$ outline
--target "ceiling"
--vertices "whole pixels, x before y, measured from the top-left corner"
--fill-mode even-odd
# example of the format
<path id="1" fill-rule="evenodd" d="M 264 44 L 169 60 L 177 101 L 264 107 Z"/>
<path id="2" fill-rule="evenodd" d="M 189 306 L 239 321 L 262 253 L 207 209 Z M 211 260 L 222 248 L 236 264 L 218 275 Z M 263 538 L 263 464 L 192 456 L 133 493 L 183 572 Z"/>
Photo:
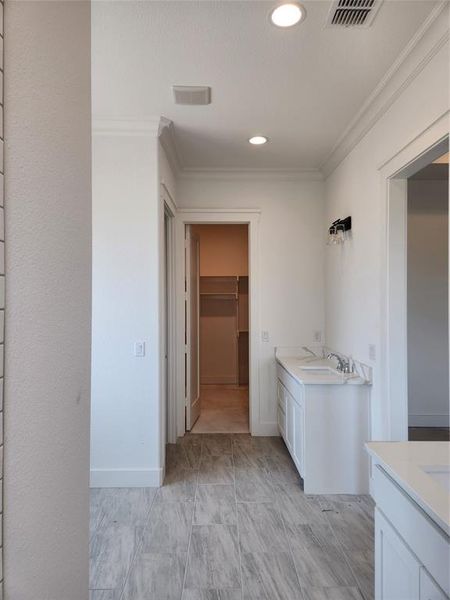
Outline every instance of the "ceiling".
<path id="1" fill-rule="evenodd" d="M 303 3 L 307 9 L 307 20 L 299 25 L 285 30 L 274 27 L 267 18 L 274 2 L 222 0 L 208 1 L 147 1 L 93 1 L 92 9 L 93 114 L 108 118 L 141 118 L 161 115 L 173 121 L 177 150 L 183 167 L 189 169 L 286 169 L 299 170 L 320 168 L 346 127 L 436 4 L 434 0 L 385 0 L 369 29 L 326 28 L 325 24 L 331 4 L 329 0 L 312 0 Z M 175 84 L 212 86 L 212 103 L 207 106 L 183 106 L 174 104 L 171 87 Z M 246 140 L 254 134 L 267 135 L 270 141 L 265 146 L 253 147 Z"/>

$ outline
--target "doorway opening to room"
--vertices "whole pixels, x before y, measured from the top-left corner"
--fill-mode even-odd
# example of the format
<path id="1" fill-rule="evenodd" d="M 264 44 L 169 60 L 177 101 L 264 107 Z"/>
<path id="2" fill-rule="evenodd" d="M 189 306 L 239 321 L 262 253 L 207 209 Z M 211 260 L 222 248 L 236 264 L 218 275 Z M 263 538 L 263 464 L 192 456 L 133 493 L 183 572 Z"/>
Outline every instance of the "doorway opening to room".
<path id="1" fill-rule="evenodd" d="M 186 224 L 185 229 L 185 249 L 186 294 L 185 317 L 186 358 L 185 365 L 186 407 L 185 429 L 194 433 L 249 433 L 249 237 L 247 224 L 226 224 Z"/>
<path id="2" fill-rule="evenodd" d="M 385 296 L 384 363 L 387 403 L 391 440 L 444 441 L 450 439 L 449 392 L 449 143 L 447 122 L 442 119 L 382 167 L 382 178 L 386 183 L 386 215 Z"/>
<path id="3" fill-rule="evenodd" d="M 447 152 L 422 168 L 407 180 L 407 344 L 408 366 L 408 439 L 420 441 L 450 441 L 449 416 L 449 256 L 449 156 Z"/>

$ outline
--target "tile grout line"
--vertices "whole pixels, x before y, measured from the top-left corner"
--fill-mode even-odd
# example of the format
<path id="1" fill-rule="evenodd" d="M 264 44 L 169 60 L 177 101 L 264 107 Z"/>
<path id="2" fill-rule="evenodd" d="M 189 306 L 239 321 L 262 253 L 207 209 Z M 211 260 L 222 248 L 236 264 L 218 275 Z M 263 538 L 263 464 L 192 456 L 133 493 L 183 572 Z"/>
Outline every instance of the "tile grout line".
<path id="1" fill-rule="evenodd" d="M 144 524 L 142 530 L 142 536 L 141 541 L 137 545 L 128 569 L 122 586 L 122 590 L 119 596 L 119 600 L 122 600 L 124 595 L 125 589 L 132 569 L 135 563 L 138 554 L 142 548 L 144 543 L 144 533 L 148 525 L 150 518 L 151 513 L 156 497 L 158 494 L 158 489 L 153 496 L 150 506 L 146 515 Z M 136 536 L 136 527 L 134 527 L 135 531 Z"/>
<path id="2" fill-rule="evenodd" d="M 187 576 L 189 561 L 189 555 L 190 551 L 193 528 L 197 498 L 197 494 L 199 482 L 199 474 L 201 462 L 203 455 L 203 441 L 201 441 L 199 462 L 198 463 L 198 469 L 196 472 L 196 479 L 194 497 L 192 514 L 191 521 L 188 543 L 186 554 L 184 572 L 183 581 L 181 591 L 180 600 L 182 600 L 183 593 L 184 593 Z"/>
<path id="3" fill-rule="evenodd" d="M 232 453 L 233 471 L 233 480 L 235 503 L 236 526 L 237 534 L 238 546 L 239 562 L 241 589 L 241 600 L 243 600 L 244 596 L 244 592 L 242 570 L 242 557 L 240 539 L 240 532 L 238 511 L 238 507 L 236 487 L 236 468 L 234 460 L 234 446 L 233 439 L 234 438 L 230 437 L 231 449 Z"/>

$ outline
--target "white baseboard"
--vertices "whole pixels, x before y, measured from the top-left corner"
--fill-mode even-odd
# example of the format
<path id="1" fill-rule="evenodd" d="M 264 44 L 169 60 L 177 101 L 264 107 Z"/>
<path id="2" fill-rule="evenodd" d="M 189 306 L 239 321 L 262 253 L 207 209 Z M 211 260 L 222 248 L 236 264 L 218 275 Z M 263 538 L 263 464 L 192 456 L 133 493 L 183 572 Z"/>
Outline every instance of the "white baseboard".
<path id="1" fill-rule="evenodd" d="M 91 469 L 90 474 L 90 487 L 95 488 L 104 488 L 115 487 L 119 488 L 128 487 L 159 487 L 163 484 L 164 470 L 159 468 L 153 469 Z"/>
<path id="2" fill-rule="evenodd" d="M 252 429 L 252 436 L 280 436 L 279 431 L 277 423 L 267 422 L 261 422 L 256 424 Z"/>
<path id="3" fill-rule="evenodd" d="M 448 413 L 446 414 L 409 414 L 408 419 L 408 425 L 411 427 L 450 427 L 450 418 Z"/>

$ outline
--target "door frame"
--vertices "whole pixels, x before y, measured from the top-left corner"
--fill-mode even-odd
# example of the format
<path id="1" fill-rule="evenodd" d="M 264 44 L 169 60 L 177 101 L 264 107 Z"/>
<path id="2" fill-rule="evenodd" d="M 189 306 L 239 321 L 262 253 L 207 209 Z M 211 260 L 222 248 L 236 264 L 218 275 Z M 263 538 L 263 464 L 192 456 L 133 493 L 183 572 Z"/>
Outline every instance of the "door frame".
<path id="1" fill-rule="evenodd" d="M 381 205 L 384 224 L 381 229 L 381 362 L 383 387 L 381 411 L 385 439 L 396 441 L 408 440 L 408 367 L 407 344 L 407 179 L 448 150 L 449 136 L 449 110 L 407 145 L 379 167 L 381 179 Z"/>
<path id="2" fill-rule="evenodd" d="M 161 183 L 161 199 L 163 206 L 163 217 L 168 216 L 167 231 L 167 246 L 163 252 L 167 252 L 166 262 L 167 270 L 167 305 L 165 297 L 162 301 L 162 306 L 164 306 L 167 320 L 167 390 L 166 386 L 164 352 L 164 339 L 162 340 L 161 357 L 161 366 L 162 370 L 161 379 L 162 383 L 161 404 L 161 451 L 164 458 L 166 443 L 175 443 L 177 438 L 176 419 L 176 384 L 177 380 L 176 363 L 176 345 L 177 341 L 176 334 L 176 247 L 175 243 L 176 233 L 176 216 L 177 208 L 166 186 Z M 164 285 L 161 293 L 164 294 Z M 164 466 L 164 459 L 162 465 Z"/>
<path id="3" fill-rule="evenodd" d="M 258 249 L 260 209 L 218 209 L 178 208 L 176 216 L 176 349 L 177 356 L 176 365 L 177 374 L 176 379 L 176 430 L 179 437 L 185 435 L 185 379 L 184 356 L 185 350 L 184 327 L 184 304 L 185 296 L 184 289 L 185 275 L 184 252 L 185 226 L 195 224 L 248 224 L 248 238 L 249 254 L 248 258 L 249 274 L 249 323 L 250 327 L 249 344 L 249 425 L 251 435 L 264 435 L 260 422 L 260 395 L 259 372 L 260 340 L 259 255 Z"/>

